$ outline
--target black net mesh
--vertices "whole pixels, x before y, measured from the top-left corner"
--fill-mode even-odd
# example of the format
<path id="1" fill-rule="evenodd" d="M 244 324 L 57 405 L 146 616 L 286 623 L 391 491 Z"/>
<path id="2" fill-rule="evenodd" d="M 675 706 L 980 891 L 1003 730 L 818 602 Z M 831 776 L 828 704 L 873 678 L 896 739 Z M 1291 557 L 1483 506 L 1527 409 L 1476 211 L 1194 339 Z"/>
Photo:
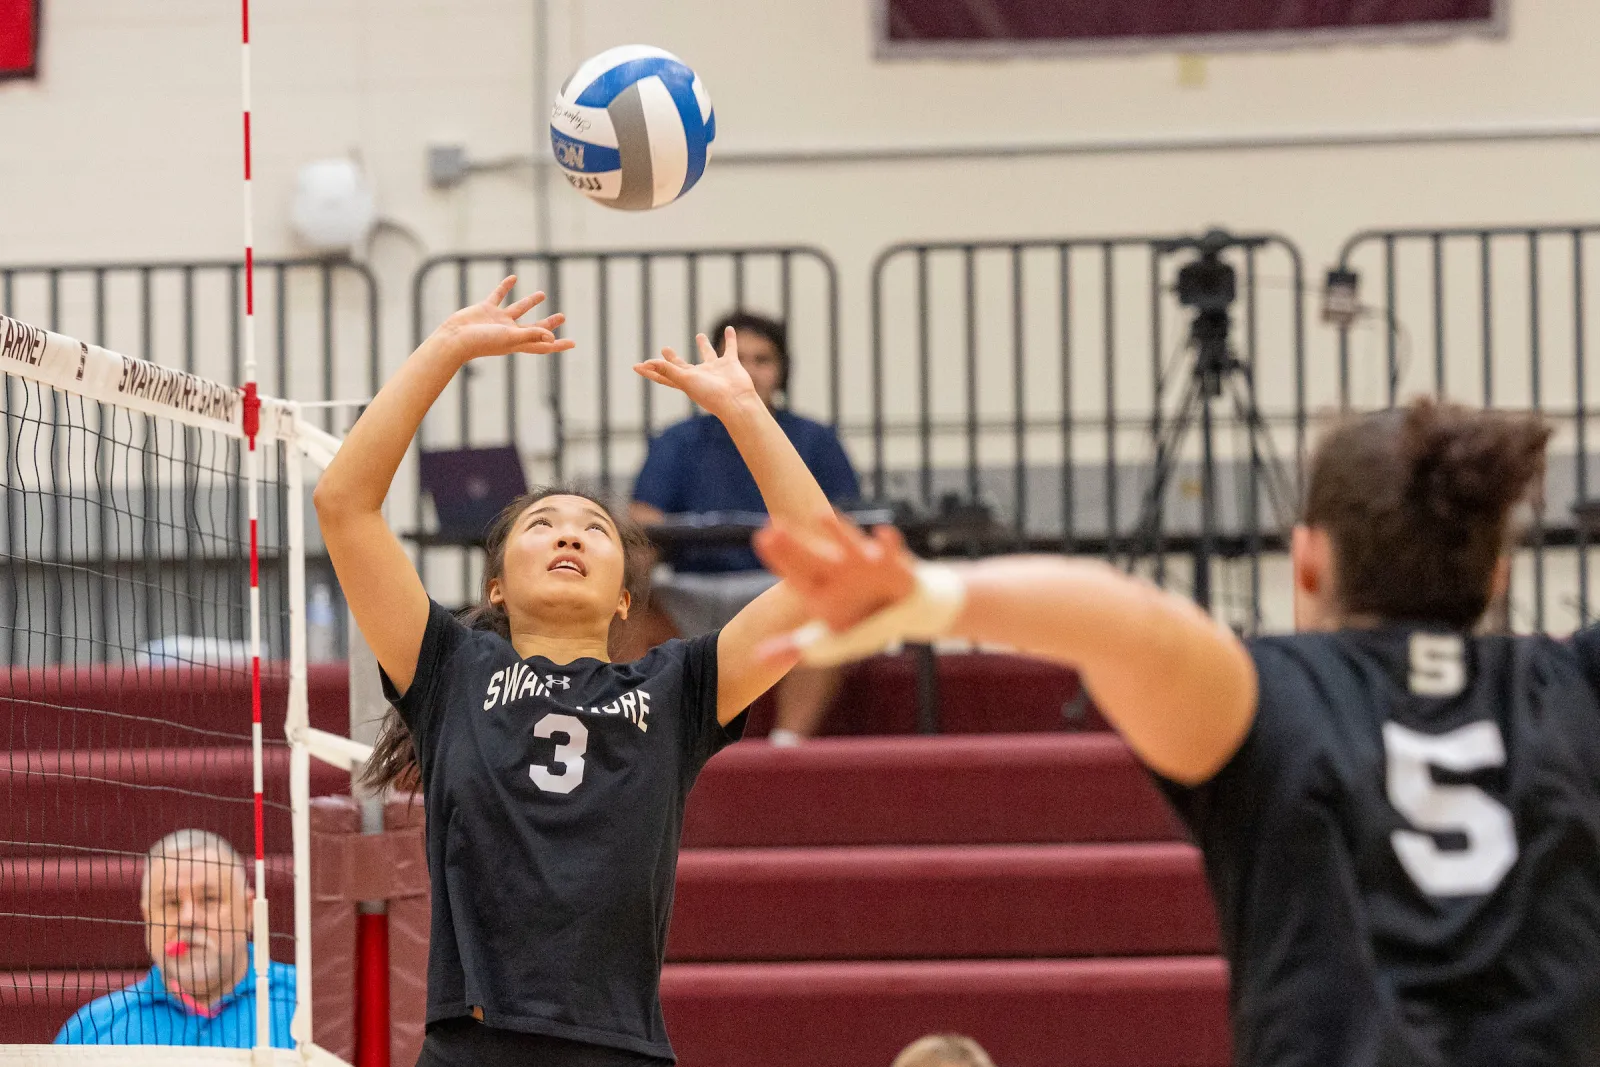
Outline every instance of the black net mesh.
<path id="1" fill-rule="evenodd" d="M 248 1046 L 254 1037 L 253 978 L 244 974 L 254 853 L 248 513 L 243 441 L 3 374 L 0 378 L 0 664 L 0 949 L 0 1042 L 49 1042 L 62 1034 L 78 1040 Z M 274 960 L 291 962 L 294 954 L 287 746 L 281 741 L 287 682 L 288 575 L 282 447 L 262 443 L 259 527 L 266 799 L 264 823 Z M 295 991 L 282 981 L 272 988 L 274 1030 L 286 1034 Z"/>

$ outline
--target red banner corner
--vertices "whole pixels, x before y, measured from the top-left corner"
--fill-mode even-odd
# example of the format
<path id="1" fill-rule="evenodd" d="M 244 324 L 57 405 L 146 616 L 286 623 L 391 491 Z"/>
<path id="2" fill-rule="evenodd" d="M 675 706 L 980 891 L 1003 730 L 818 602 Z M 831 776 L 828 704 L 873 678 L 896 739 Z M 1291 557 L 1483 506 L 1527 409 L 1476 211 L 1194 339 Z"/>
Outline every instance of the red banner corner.
<path id="1" fill-rule="evenodd" d="M 0 0 L 0 78 L 31 77 L 36 74 L 39 33 L 40 0 Z"/>

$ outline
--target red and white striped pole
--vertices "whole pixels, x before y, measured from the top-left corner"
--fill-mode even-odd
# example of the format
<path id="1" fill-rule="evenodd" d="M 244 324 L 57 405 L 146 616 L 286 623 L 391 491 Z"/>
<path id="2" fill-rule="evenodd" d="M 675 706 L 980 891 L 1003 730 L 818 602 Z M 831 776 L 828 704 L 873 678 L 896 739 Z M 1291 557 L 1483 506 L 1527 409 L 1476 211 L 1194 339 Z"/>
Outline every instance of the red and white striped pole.
<path id="1" fill-rule="evenodd" d="M 249 586 L 255 870 L 254 875 L 255 899 L 253 919 L 254 965 L 256 980 L 256 1048 L 271 1047 L 270 931 L 265 870 L 261 672 L 261 643 L 258 528 L 259 518 L 259 453 L 257 447 L 260 413 L 255 350 L 251 119 L 250 0 L 241 0 L 242 60 L 244 274 L 245 278 L 243 429 L 247 439 L 246 484 L 249 530 L 250 582 Z"/>

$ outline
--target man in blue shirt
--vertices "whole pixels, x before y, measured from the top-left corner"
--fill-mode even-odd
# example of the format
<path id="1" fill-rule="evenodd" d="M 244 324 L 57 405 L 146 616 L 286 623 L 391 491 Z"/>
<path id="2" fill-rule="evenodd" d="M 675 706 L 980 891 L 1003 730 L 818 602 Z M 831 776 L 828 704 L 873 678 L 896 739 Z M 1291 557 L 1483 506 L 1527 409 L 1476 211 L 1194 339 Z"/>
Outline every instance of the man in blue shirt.
<path id="1" fill-rule="evenodd" d="M 147 945 L 155 965 L 143 980 L 84 1005 L 65 1025 L 55 1040 L 61 1044 L 139 1044 L 250 1048 L 256 1043 L 256 983 L 252 945 L 247 941 L 254 894 L 248 889 L 243 859 L 224 839 L 207 831 L 184 829 L 165 836 L 147 851 L 141 894 Z M 293 1048 L 290 1027 L 295 1005 L 295 967 L 275 962 L 269 965 L 272 1046 Z"/>
<path id="2" fill-rule="evenodd" d="M 698 415 L 668 428 L 653 440 L 635 485 L 631 514 L 647 526 L 673 514 L 721 512 L 765 513 L 761 495 L 725 427 L 713 416 Z M 719 628 L 776 581 L 761 565 L 748 545 L 687 547 L 674 554 L 670 575 L 654 579 L 651 600 L 664 610 L 668 623 L 649 609 L 630 624 L 633 630 L 659 640 L 677 633 L 689 638 Z M 785 324 L 759 315 L 736 312 L 724 318 L 709 335 L 720 354 L 729 328 L 734 330 L 739 360 L 749 373 L 759 396 L 767 404 L 830 500 L 842 507 L 858 501 L 860 483 L 833 428 L 775 406 L 775 398 L 788 387 L 789 361 Z M 771 740 L 779 744 L 796 742 L 815 733 L 837 690 L 839 669 L 797 667 L 776 687 L 777 717 Z"/>

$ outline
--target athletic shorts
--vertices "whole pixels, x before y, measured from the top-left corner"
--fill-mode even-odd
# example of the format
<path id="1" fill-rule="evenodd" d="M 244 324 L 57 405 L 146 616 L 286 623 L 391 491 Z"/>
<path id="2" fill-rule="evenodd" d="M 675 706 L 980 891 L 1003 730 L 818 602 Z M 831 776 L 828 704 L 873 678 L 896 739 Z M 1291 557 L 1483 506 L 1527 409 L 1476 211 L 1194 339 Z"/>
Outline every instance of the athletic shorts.
<path id="1" fill-rule="evenodd" d="M 467 1017 L 437 1022 L 429 1027 L 416 1067 L 672 1067 L 672 1061 L 625 1050 L 490 1027 Z"/>
<path id="2" fill-rule="evenodd" d="M 695 637 L 724 627 L 747 605 L 778 582 L 777 577 L 763 570 L 711 573 L 680 572 L 661 567 L 652 575 L 650 596 L 669 616 L 683 637 Z"/>

